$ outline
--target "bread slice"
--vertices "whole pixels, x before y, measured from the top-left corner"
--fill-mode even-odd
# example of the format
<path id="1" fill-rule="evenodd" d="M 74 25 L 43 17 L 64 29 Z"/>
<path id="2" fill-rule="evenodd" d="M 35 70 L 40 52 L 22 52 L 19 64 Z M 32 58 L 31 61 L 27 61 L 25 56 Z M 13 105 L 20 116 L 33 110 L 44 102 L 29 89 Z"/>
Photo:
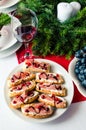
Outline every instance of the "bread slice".
<path id="1" fill-rule="evenodd" d="M 29 72 L 29 71 L 32 72 L 49 72 L 50 70 L 50 64 L 45 62 L 40 62 L 36 60 L 32 59 L 26 59 L 23 66 L 23 70 Z"/>
<path id="2" fill-rule="evenodd" d="M 23 105 L 21 108 L 22 113 L 26 116 L 28 116 L 34 118 L 45 118 L 50 117 L 53 113 L 54 112 L 52 107 L 50 105 L 46 105 L 43 103 L 33 103 L 31 104 Z"/>
<path id="3" fill-rule="evenodd" d="M 55 83 L 60 84 L 64 83 L 64 79 L 63 78 L 60 74 L 52 73 L 40 72 L 42 73 L 37 73 L 36 76 L 36 82 L 44 82 Z"/>
<path id="4" fill-rule="evenodd" d="M 38 99 L 38 101 L 42 102 L 48 105 L 50 105 L 57 108 L 66 108 L 67 107 L 67 103 L 65 99 L 61 97 L 57 96 L 53 94 L 54 95 L 42 94 L 41 94 Z"/>
<path id="5" fill-rule="evenodd" d="M 67 94 L 67 89 L 62 85 L 51 83 L 37 83 L 36 86 L 36 90 L 39 92 L 49 94 L 54 94 L 58 96 L 66 96 Z"/>
<path id="6" fill-rule="evenodd" d="M 23 82 L 21 84 L 14 86 L 13 85 L 10 89 L 9 87 L 8 93 L 9 97 L 13 97 L 19 95 L 20 95 L 24 92 L 33 90 L 35 88 L 36 84 L 34 80 L 32 81 L 28 81 L 30 80 Z"/>
<path id="7" fill-rule="evenodd" d="M 39 93 L 36 91 L 28 91 L 30 92 L 25 92 L 22 94 L 18 96 L 15 96 L 11 101 L 10 105 L 12 108 L 16 108 L 17 109 L 21 107 L 21 105 L 28 103 L 30 103 L 34 101 L 38 98 Z"/>
<path id="8" fill-rule="evenodd" d="M 10 77 L 8 79 L 7 83 L 9 87 L 10 87 L 20 84 L 24 81 L 31 80 L 35 78 L 35 74 L 33 74 L 29 72 L 19 71 L 21 72 L 17 72 Z"/>

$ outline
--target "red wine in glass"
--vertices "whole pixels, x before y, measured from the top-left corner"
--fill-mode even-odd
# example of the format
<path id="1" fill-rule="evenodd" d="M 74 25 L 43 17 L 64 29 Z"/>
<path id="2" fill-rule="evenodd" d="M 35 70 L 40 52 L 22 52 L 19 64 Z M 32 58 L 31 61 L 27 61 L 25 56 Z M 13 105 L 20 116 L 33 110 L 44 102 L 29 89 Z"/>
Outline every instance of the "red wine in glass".
<path id="1" fill-rule="evenodd" d="M 23 43 L 25 47 L 25 54 L 22 59 L 23 59 L 23 60 L 27 58 L 31 58 L 31 56 L 29 50 L 29 44 L 34 38 L 36 34 L 38 25 L 38 20 L 35 13 L 31 10 L 29 9 L 25 9 L 27 10 L 21 10 L 20 12 L 17 10 L 14 11 L 13 16 L 17 17 L 21 23 L 20 25 L 16 27 L 13 31 L 15 36 L 19 42 Z"/>
<path id="2" fill-rule="evenodd" d="M 15 29 L 16 33 L 17 34 L 15 34 L 17 39 L 19 40 L 17 41 L 23 42 L 24 44 L 28 44 L 26 43 L 32 41 L 35 35 L 36 35 L 36 31 L 37 31 L 35 27 L 31 25 L 28 26 L 20 26 Z"/>

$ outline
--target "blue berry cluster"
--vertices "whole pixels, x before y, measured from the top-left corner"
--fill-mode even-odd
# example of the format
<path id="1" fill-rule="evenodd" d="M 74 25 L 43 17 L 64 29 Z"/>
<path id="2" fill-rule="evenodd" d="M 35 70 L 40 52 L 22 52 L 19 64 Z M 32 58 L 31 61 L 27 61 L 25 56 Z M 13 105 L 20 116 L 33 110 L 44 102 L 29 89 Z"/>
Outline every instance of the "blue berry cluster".
<path id="1" fill-rule="evenodd" d="M 81 84 L 85 89 L 86 87 L 86 45 L 83 49 L 79 50 L 75 53 L 75 57 L 79 59 L 78 60 L 75 65 L 75 70 L 74 68 L 75 73 Z"/>

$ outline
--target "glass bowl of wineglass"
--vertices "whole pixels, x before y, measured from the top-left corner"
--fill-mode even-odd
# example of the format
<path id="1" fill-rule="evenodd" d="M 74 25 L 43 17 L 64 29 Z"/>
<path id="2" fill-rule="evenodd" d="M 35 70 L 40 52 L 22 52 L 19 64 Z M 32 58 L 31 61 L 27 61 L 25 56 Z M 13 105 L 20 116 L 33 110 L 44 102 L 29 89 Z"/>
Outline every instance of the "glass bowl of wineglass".
<path id="1" fill-rule="evenodd" d="M 27 58 L 32 58 L 32 56 L 30 54 L 29 49 L 29 45 L 31 42 L 35 37 L 37 32 L 38 24 L 38 20 L 35 12 L 27 8 L 23 9 L 17 9 L 12 13 L 13 17 L 16 17 L 20 22 L 20 23 L 17 27 L 13 27 L 13 31 L 14 35 L 18 41 L 24 44 L 25 49 L 25 53 L 23 57 L 22 56 L 21 61 L 23 61 Z M 14 25 L 13 23 L 12 25 Z"/>

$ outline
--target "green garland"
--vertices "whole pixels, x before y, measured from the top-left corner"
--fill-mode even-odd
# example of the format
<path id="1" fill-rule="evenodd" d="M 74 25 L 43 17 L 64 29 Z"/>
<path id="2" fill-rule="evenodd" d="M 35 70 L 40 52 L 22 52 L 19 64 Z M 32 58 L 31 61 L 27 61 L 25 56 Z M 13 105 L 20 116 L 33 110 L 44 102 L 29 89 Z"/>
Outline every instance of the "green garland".
<path id="1" fill-rule="evenodd" d="M 57 19 L 57 4 L 60 2 L 62 2 L 62 0 L 23 0 L 19 3 L 18 8 L 24 8 L 26 7 L 31 9 L 36 12 L 38 19 L 39 22 L 38 27 L 38 32 L 36 37 L 33 42 L 33 48 L 32 46 L 33 52 L 37 55 L 42 55 L 44 56 L 49 54 L 62 55 L 66 55 L 67 58 L 70 58 L 70 56 L 74 55 L 75 51 L 76 51 L 79 49 L 80 49 L 86 45 L 86 9 L 85 4 L 86 6 L 86 1 L 84 0 L 74 0 L 80 2 L 81 6 L 82 7 L 80 12 L 74 17 L 69 19 L 69 20 L 64 23 L 61 24 Z M 65 0 L 65 2 L 72 2 L 72 0 Z"/>
<path id="2" fill-rule="evenodd" d="M 11 19 L 9 15 L 4 13 L 0 13 L 0 28 L 1 28 L 5 25 L 9 24 L 11 21 Z"/>

